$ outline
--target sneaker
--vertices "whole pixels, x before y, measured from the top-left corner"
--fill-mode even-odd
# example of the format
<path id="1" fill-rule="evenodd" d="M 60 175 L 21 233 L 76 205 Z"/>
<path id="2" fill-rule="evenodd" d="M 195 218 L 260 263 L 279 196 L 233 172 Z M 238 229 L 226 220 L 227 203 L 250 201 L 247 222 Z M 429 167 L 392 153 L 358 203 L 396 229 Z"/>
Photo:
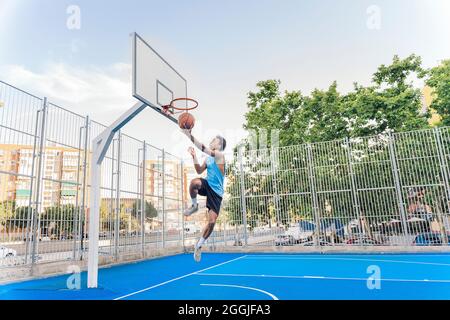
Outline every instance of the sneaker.
<path id="1" fill-rule="evenodd" d="M 194 252 L 194 259 L 196 262 L 200 262 L 201 260 L 201 247 L 197 248 L 198 247 L 195 247 Z"/>
<path id="2" fill-rule="evenodd" d="M 189 209 L 185 210 L 184 213 L 185 216 L 189 216 L 198 211 L 198 204 L 194 205 L 192 205 Z"/>

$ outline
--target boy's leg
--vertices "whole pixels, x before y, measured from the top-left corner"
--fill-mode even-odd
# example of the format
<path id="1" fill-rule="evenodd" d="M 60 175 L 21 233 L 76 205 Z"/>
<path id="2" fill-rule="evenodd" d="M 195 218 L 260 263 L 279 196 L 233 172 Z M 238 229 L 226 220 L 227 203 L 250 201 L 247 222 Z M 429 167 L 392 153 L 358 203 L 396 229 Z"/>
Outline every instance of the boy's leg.
<path id="1" fill-rule="evenodd" d="M 195 247 L 194 254 L 194 258 L 197 262 L 200 261 L 201 257 L 201 248 L 205 241 L 209 238 L 213 231 L 215 226 L 216 221 L 218 217 L 218 214 L 212 210 L 208 210 L 208 222 L 203 231 L 202 237 L 200 238 Z"/>
<path id="2" fill-rule="evenodd" d="M 189 216 L 196 212 L 198 209 L 197 196 L 202 186 L 202 184 L 201 180 L 197 178 L 198 179 L 193 179 L 190 184 L 189 190 L 192 202 L 192 206 L 186 210 L 185 210 L 184 214 L 185 216 Z"/>

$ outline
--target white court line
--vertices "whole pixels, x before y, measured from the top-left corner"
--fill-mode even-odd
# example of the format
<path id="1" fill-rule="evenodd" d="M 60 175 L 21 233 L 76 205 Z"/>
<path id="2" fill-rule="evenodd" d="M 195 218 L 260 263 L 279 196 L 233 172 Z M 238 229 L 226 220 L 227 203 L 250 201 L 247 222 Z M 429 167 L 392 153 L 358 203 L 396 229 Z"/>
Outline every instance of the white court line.
<path id="1" fill-rule="evenodd" d="M 128 294 L 114 299 L 115 300 L 120 300 L 124 298 L 144 292 L 150 290 L 154 288 L 159 287 L 172 282 L 191 276 L 197 274 L 197 273 L 212 269 L 222 265 L 227 264 L 240 259 L 247 257 L 247 255 L 245 255 L 240 257 L 226 261 L 216 265 L 200 270 L 169 280 L 152 286 L 138 291 L 134 292 Z"/>
<path id="2" fill-rule="evenodd" d="M 227 287 L 238 288 L 256 291 L 263 293 L 269 296 L 274 300 L 279 300 L 279 298 L 272 294 L 268 292 L 257 288 L 242 286 L 235 285 L 219 284 L 201 284 L 201 286 L 208 286 L 223 287 Z"/>
<path id="3" fill-rule="evenodd" d="M 227 274 L 205 273 L 200 273 L 195 276 L 213 276 L 236 277 L 251 277 L 272 278 L 276 278 L 299 279 L 312 279 L 335 280 L 348 280 L 367 281 L 369 278 L 361 278 L 339 277 L 313 276 L 288 275 L 274 275 L 252 274 Z M 387 278 L 385 279 L 381 278 L 380 281 L 403 282 L 427 282 L 446 283 L 450 283 L 450 280 L 444 280 L 422 279 L 391 279 Z"/>
<path id="4" fill-rule="evenodd" d="M 258 254 L 257 252 L 251 256 L 273 257 L 272 256 L 276 257 L 281 256 L 281 257 L 304 256 L 324 256 L 328 255 L 337 256 L 353 256 L 357 255 L 364 256 L 375 256 L 373 255 L 382 256 L 413 256 L 418 257 L 426 255 L 427 256 L 431 256 L 450 257 L 450 251 L 445 254 L 437 254 L 426 252 L 422 253 L 406 253 L 402 254 L 382 253 L 364 253 L 366 252 L 342 253 L 338 254 L 333 252 L 315 253 L 316 252 L 308 253 L 295 253 L 287 254 L 277 253 L 273 254 L 265 253 Z"/>
<path id="5" fill-rule="evenodd" d="M 250 256 L 245 260 L 332 260 L 355 261 L 381 262 L 397 263 L 412 264 L 431 265 L 440 266 L 450 266 L 450 264 L 440 263 L 427 262 L 415 261 L 391 260 L 385 259 L 372 259 L 350 258 L 324 257 L 323 256 L 317 257 L 310 257 L 288 256 L 278 256 L 274 255 L 272 256 L 266 255 L 268 256 Z"/>

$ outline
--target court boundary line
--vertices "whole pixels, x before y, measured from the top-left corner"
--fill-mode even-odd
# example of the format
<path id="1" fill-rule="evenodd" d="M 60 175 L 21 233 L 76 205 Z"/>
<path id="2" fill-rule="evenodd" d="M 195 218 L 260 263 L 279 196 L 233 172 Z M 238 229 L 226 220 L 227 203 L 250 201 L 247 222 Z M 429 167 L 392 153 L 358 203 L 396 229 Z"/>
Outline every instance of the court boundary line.
<path id="1" fill-rule="evenodd" d="M 338 277 L 317 276 L 311 275 L 275 275 L 253 274 L 230 274 L 208 273 L 199 273 L 195 276 L 213 276 L 236 277 L 246 277 L 269 278 L 275 278 L 298 279 L 307 279 L 330 280 L 344 280 L 367 281 L 371 279 L 370 277 L 365 278 Z M 399 279 L 381 278 L 376 280 L 394 282 L 425 282 L 446 283 L 450 283 L 450 279 L 448 280 L 434 279 Z"/>
<path id="2" fill-rule="evenodd" d="M 243 255 L 243 256 L 238 257 L 206 268 L 181 276 L 165 281 L 160 283 L 140 290 L 121 296 L 114 299 L 112 300 L 120 300 L 140 293 L 148 291 L 157 287 L 159 287 L 175 281 L 181 280 L 182 279 L 196 274 L 202 272 L 230 263 L 244 258 L 248 256 L 247 255 Z"/>
<path id="3" fill-rule="evenodd" d="M 224 287 L 239 288 L 244 289 L 251 290 L 263 293 L 269 296 L 274 300 L 279 300 L 279 298 L 273 294 L 264 290 L 258 288 L 243 286 L 238 285 L 222 284 L 200 284 L 201 286 L 205 286 Z"/>
<path id="4" fill-rule="evenodd" d="M 323 257 L 324 256 L 316 257 L 302 257 L 294 255 L 291 256 L 287 255 L 282 256 L 272 255 L 262 255 L 260 256 L 256 255 L 254 256 L 250 256 L 246 259 L 251 260 L 309 260 L 331 260 L 354 261 L 380 262 L 398 263 L 411 264 L 432 265 L 437 266 L 445 266 L 450 267 L 450 264 L 429 262 L 417 261 L 389 260 L 391 259 L 367 259 L 355 258 Z"/>

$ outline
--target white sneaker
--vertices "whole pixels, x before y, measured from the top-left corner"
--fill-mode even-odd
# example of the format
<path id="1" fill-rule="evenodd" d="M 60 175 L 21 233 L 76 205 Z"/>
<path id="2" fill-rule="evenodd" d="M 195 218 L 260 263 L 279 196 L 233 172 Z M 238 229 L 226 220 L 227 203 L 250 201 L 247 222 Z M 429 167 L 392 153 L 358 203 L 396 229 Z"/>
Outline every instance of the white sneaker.
<path id="1" fill-rule="evenodd" d="M 194 250 L 194 259 L 196 262 L 200 262 L 201 260 L 201 247 L 199 248 L 195 247 Z"/>
<path id="2" fill-rule="evenodd" d="M 184 215 L 187 216 L 189 216 L 198 211 L 198 202 L 196 205 L 192 205 L 191 207 L 184 211 Z"/>

